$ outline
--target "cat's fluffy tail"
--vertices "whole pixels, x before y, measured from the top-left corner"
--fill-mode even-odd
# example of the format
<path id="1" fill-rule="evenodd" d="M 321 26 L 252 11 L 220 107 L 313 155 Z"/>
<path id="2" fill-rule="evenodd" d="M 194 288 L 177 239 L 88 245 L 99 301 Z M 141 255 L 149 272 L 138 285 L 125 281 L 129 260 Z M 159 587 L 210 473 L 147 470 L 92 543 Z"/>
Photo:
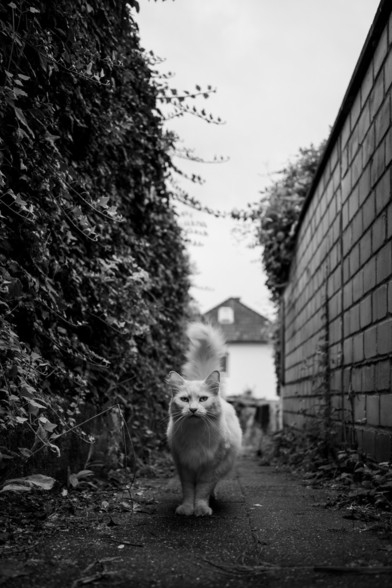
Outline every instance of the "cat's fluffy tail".
<path id="1" fill-rule="evenodd" d="M 212 371 L 221 369 L 221 359 L 226 353 L 224 337 L 220 330 L 211 325 L 198 322 L 194 322 L 189 325 L 187 332 L 190 342 L 189 348 L 186 355 L 187 361 L 183 367 L 183 374 L 186 379 L 205 379 Z"/>

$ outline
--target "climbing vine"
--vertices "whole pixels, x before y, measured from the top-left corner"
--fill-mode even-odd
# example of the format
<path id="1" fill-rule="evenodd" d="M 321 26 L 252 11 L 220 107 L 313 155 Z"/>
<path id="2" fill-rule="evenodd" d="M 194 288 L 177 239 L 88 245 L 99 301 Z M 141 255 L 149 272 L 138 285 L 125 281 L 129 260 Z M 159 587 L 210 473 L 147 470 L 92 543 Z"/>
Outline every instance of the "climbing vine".
<path id="1" fill-rule="evenodd" d="M 157 104 L 157 91 L 145 53 L 139 46 L 139 33 L 132 14 L 138 2 L 119 0 L 16 0 L 0 6 L 0 431 L 3 456 L 9 449 L 10 432 L 32 437 L 18 451 L 27 457 L 37 438 L 57 452 L 56 437 L 76 423 L 86 400 L 102 406 L 105 402 L 120 403 L 131 422 L 134 441 L 141 452 L 160 442 L 166 402 L 164 380 L 167 370 L 181 361 L 183 323 L 188 299 L 188 261 L 182 236 L 165 182 L 171 164 Z"/>

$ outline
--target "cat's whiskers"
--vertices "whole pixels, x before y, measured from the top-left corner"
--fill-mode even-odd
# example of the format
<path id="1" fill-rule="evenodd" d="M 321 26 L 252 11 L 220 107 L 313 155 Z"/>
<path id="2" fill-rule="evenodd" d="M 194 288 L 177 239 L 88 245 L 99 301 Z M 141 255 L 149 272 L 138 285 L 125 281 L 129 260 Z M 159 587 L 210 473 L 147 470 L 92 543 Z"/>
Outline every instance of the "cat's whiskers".
<path id="1" fill-rule="evenodd" d="M 182 410 L 178 409 L 180 410 L 173 411 L 172 410 L 171 415 L 174 419 L 175 418 L 179 415 L 181 416 L 183 414 Z"/>
<path id="2" fill-rule="evenodd" d="M 173 427 L 173 434 L 175 434 L 179 432 L 181 430 L 184 423 L 187 417 L 185 417 L 187 416 L 182 414 L 178 419 L 174 420 Z"/>
<path id="3" fill-rule="evenodd" d="M 158 420 L 158 424 L 161 425 L 163 423 L 168 423 L 170 419 L 170 415 L 168 415 Z"/>
<path id="4" fill-rule="evenodd" d="M 208 412 L 207 412 L 205 416 L 205 417 L 211 424 L 214 428 L 220 427 L 219 426 L 219 413 L 218 415 L 214 413 Z"/>

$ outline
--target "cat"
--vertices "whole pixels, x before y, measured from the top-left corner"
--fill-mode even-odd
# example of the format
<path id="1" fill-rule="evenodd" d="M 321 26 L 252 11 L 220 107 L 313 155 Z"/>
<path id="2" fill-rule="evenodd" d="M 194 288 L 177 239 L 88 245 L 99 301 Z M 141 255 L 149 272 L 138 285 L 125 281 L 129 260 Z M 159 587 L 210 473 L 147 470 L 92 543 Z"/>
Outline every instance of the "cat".
<path id="1" fill-rule="evenodd" d="M 212 326 L 199 323 L 191 323 L 187 332 L 190 342 L 187 359 L 182 371 L 183 377 L 172 370 L 166 379 L 172 394 L 169 409 L 169 422 L 167 432 L 168 443 L 180 478 L 182 489 L 182 502 L 176 509 L 176 514 L 201 516 L 212 515 L 212 510 L 208 502 L 219 480 L 229 473 L 241 448 L 242 436 L 241 428 L 233 406 L 224 399 L 220 390 L 220 361 L 225 352 L 225 345 L 222 333 Z"/>

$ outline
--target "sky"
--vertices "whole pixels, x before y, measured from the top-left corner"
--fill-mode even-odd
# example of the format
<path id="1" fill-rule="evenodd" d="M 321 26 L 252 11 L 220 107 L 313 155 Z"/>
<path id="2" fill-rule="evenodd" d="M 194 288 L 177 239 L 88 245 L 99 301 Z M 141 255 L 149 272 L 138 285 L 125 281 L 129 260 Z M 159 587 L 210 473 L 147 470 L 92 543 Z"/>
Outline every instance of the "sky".
<path id="1" fill-rule="evenodd" d="M 191 115 L 168 120 L 164 125 L 178 134 L 181 146 L 192 149 L 197 156 L 205 160 L 223 157 L 226 163 L 194 163 L 175 157 L 174 162 L 184 173 L 201 175 L 205 182 L 199 186 L 186 179 L 178 180 L 181 187 L 204 205 L 220 211 L 242 210 L 261 197 L 260 192 L 274 179 L 274 173 L 295 157 L 300 148 L 319 143 L 329 135 L 378 6 L 378 0 L 234 0 L 140 0 L 140 12 L 134 16 L 139 26 L 142 47 L 163 59 L 158 68 L 162 74 L 170 72 L 174 74 L 168 82 L 173 89 L 192 91 L 197 84 L 204 89 L 210 85 L 218 90 L 206 100 L 202 99 L 195 104 L 223 120 L 223 125 L 209 124 Z M 252 236 L 235 230 L 235 223 L 227 218 L 223 220 L 178 204 L 179 220 L 191 241 L 188 248 L 193 270 L 191 292 L 201 311 L 205 312 L 230 297 L 239 297 L 244 304 L 270 318 L 275 314 L 265 282 L 260 248 L 251 247 Z"/>

